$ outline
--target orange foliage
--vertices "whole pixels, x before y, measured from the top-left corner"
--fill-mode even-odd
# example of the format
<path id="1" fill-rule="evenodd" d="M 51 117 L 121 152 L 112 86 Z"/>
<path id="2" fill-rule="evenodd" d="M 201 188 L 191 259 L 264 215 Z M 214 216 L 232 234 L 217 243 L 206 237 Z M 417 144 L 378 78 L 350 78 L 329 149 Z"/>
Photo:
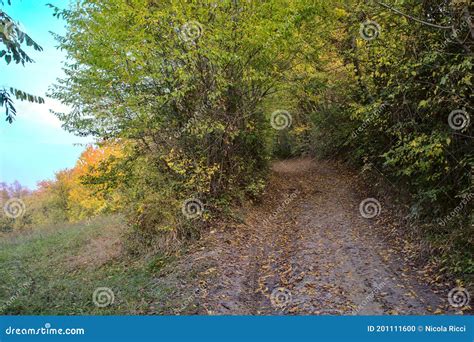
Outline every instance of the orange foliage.
<path id="1" fill-rule="evenodd" d="M 62 181 L 69 183 L 69 199 L 68 197 L 70 216 L 72 220 L 78 220 L 88 216 L 99 214 L 105 211 L 117 209 L 119 201 L 118 195 L 113 193 L 107 193 L 100 185 L 84 184 L 84 177 L 99 177 L 103 171 L 103 163 L 112 157 L 119 158 L 123 156 L 123 149 L 121 143 L 110 143 L 97 147 L 89 146 L 81 155 L 74 168 L 71 170 L 69 175 L 63 175 Z"/>
<path id="2" fill-rule="evenodd" d="M 110 166 L 106 163 L 111 157 L 118 158 L 123 157 L 123 145 L 119 143 L 107 143 L 98 147 L 88 146 L 72 169 L 67 169 L 57 172 L 54 180 L 46 180 L 38 183 L 38 189 L 27 198 L 29 208 L 34 217 L 33 221 L 37 224 L 52 222 L 77 221 L 106 212 L 110 212 L 119 209 L 121 201 L 117 192 L 106 188 L 103 184 L 90 184 L 85 178 L 99 178 L 105 172 L 110 171 Z"/>

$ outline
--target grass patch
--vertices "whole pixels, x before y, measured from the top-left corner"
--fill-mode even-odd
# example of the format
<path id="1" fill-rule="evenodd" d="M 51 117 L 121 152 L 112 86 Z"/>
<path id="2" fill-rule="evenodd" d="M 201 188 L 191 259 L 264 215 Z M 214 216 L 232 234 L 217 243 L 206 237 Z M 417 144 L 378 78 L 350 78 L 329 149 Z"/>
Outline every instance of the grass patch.
<path id="1" fill-rule="evenodd" d="M 164 258 L 134 259 L 120 252 L 120 240 L 125 228 L 123 220 L 120 216 L 98 218 L 89 222 L 53 226 L 19 234 L 13 233 L 0 236 L 0 312 L 4 315 L 75 315 L 140 314 L 147 313 L 148 308 L 163 297 L 167 290 L 158 288 L 154 285 L 157 271 L 168 261 Z M 97 287 L 107 287 L 113 291 L 115 299 L 113 304 L 102 308 L 95 305 L 93 301 L 93 293 Z"/>

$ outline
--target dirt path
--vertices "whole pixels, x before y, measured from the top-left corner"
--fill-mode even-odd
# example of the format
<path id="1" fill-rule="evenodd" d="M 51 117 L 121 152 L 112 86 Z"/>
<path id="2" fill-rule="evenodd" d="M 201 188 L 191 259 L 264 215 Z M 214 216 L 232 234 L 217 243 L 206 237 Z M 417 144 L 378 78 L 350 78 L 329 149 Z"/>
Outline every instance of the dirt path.
<path id="1" fill-rule="evenodd" d="M 199 274 L 201 290 L 195 294 L 198 309 L 196 313 L 207 314 L 371 314 L 431 314 L 440 308 L 447 308 L 445 299 L 431 291 L 415 268 L 404 260 L 380 235 L 374 233 L 378 218 L 367 219 L 361 216 L 359 209 L 360 198 L 354 190 L 354 175 L 332 163 L 301 159 L 274 163 L 271 181 L 271 187 L 260 205 L 242 209 L 242 223 L 216 230 L 212 232 L 199 251 L 188 257 L 188 261 L 194 264 L 205 259 L 206 265 Z"/>

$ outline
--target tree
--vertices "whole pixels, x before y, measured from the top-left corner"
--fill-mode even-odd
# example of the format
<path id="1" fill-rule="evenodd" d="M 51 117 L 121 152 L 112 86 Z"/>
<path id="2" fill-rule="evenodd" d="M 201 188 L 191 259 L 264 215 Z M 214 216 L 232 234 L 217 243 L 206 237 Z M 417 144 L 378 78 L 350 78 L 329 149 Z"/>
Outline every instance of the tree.
<path id="1" fill-rule="evenodd" d="M 24 45 L 31 47 L 37 51 L 42 51 L 42 47 L 35 42 L 31 37 L 20 29 L 19 24 L 4 11 L 0 9 L 0 58 L 4 58 L 7 65 L 13 61 L 18 64 L 33 63 L 34 61 L 23 49 Z M 4 88 L 0 90 L 0 106 L 5 107 L 6 122 L 12 123 L 16 114 L 13 98 L 14 97 L 18 100 L 42 104 L 45 100 L 41 97 L 29 94 L 21 90 L 10 87 L 9 89 Z M 0 0 L 0 5 L 4 6 L 4 0 Z M 7 0 L 7 4 L 11 5 L 11 0 Z"/>
<path id="2" fill-rule="evenodd" d="M 220 211 L 220 206 L 248 195 L 255 195 L 263 191 L 268 159 L 267 138 L 272 134 L 269 108 L 278 106 L 278 100 L 265 107 L 265 101 L 280 90 L 300 61 L 302 49 L 309 45 L 298 33 L 325 5 L 321 2 L 280 1 L 269 3 L 242 1 L 226 1 L 210 3 L 105 0 L 78 0 L 66 19 L 69 34 L 59 41 L 61 48 L 67 52 L 70 62 L 65 71 L 67 76 L 55 86 L 51 95 L 73 108 L 71 113 L 57 113 L 66 128 L 79 135 L 91 134 L 102 139 L 127 139 L 132 147 L 127 162 L 117 173 L 129 203 L 131 222 L 152 234 L 171 231 L 178 236 L 190 236 L 199 224 L 190 222 L 180 213 L 183 200 L 197 198 L 208 207 L 204 220 Z"/>

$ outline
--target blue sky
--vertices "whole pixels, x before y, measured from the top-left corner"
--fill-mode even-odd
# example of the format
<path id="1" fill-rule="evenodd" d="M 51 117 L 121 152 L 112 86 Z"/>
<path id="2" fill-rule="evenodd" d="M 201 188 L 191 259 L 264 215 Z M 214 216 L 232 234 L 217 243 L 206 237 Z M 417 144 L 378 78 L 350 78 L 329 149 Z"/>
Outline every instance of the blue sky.
<path id="1" fill-rule="evenodd" d="M 59 120 L 48 110 L 63 111 L 68 108 L 55 100 L 46 98 L 46 104 L 42 105 L 16 101 L 17 118 L 11 125 L 4 121 L 4 108 L 0 108 L 0 181 L 10 183 L 17 180 L 23 185 L 34 189 L 37 182 L 46 179 L 52 179 L 56 171 L 74 166 L 77 159 L 84 148 L 84 144 L 91 142 L 92 138 L 80 138 L 64 131 Z M 36 95 L 45 96 L 48 89 L 55 80 L 63 75 L 61 68 L 64 57 L 64 53 L 55 48 L 56 44 L 49 31 L 61 34 L 65 31 L 64 22 L 52 16 L 52 9 L 45 6 L 48 2 L 60 7 L 66 7 L 68 2 L 63 0 L 12 0 L 12 6 L 5 5 L 3 10 L 20 23 L 21 27 L 44 49 L 41 53 L 28 48 L 29 55 L 34 59 L 35 63 L 23 66 L 12 63 L 8 66 L 4 60 L 0 60 L 0 87 L 14 87 Z"/>

